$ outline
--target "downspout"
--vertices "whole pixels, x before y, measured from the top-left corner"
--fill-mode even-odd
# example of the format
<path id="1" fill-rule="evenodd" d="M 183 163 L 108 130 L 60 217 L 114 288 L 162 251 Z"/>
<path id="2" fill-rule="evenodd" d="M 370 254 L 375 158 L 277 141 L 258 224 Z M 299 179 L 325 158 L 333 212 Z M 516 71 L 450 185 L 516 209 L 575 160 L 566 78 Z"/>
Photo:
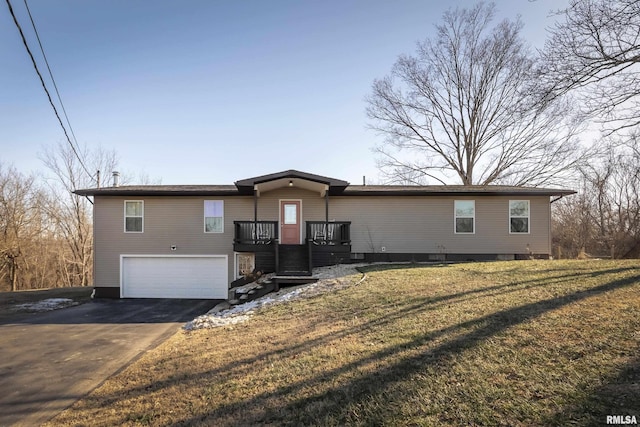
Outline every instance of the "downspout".
<path id="1" fill-rule="evenodd" d="M 553 259 L 553 254 L 552 233 L 552 212 L 551 205 L 556 202 L 560 200 L 565 196 L 561 195 L 560 196 L 555 198 L 550 201 L 549 206 L 549 240 L 548 238 L 549 244 L 549 253 L 550 259 Z"/>
<path id="2" fill-rule="evenodd" d="M 551 200 L 550 204 L 552 204 L 560 200 L 565 196 L 562 195 L 558 197 L 552 200 Z"/>

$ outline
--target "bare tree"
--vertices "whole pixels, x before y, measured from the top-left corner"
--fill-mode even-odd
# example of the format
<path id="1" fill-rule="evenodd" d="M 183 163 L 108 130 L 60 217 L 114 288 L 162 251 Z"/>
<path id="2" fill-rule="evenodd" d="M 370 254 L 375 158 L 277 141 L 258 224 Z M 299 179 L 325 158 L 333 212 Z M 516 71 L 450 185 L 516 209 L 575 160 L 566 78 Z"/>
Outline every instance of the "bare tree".
<path id="1" fill-rule="evenodd" d="M 579 160 L 577 141 L 573 138 L 576 128 L 569 115 L 569 106 L 558 98 L 549 100 L 537 90 L 534 70 L 535 60 L 520 37 L 521 22 L 505 20 L 491 27 L 495 12 L 494 5 L 481 3 L 472 9 L 458 9 L 446 11 L 434 39 L 418 43 L 416 56 L 400 55 L 389 76 L 374 82 L 372 94 L 368 98 L 367 114 L 372 121 L 371 127 L 386 136 L 385 144 L 375 148 L 381 156 L 379 167 L 394 181 L 422 183 L 431 179 L 445 184 L 448 176 L 454 174 L 463 185 L 499 183 L 518 185 L 536 185 L 557 182 Z"/>
<path id="2" fill-rule="evenodd" d="M 607 144 L 610 154 L 599 159 L 593 159 L 589 165 L 582 166 L 580 170 L 582 182 L 580 194 L 554 205 L 554 243 L 561 248 L 565 256 L 577 256 L 580 252 L 591 255 L 629 258 L 640 256 L 640 170 L 640 153 L 635 145 L 625 145 L 611 141 Z"/>
<path id="3" fill-rule="evenodd" d="M 29 275 L 29 270 L 26 265 L 30 257 L 30 252 L 42 230 L 43 222 L 40 208 L 41 192 L 37 187 L 33 176 L 25 176 L 12 167 L 3 167 L 0 163 L 0 282 L 8 283 L 10 289 L 14 291 L 21 287 L 30 287 L 26 278 L 21 276 Z"/>
<path id="4" fill-rule="evenodd" d="M 550 86 L 550 93 L 555 96 L 572 91 L 579 101 L 584 114 L 601 122 L 610 133 L 637 126 L 640 122 L 640 70 L 640 0 L 570 0 L 569 6 L 558 13 L 563 19 L 555 24 L 545 45 L 541 74 Z"/>
<path id="5" fill-rule="evenodd" d="M 67 284 L 85 286 L 90 284 L 92 275 L 93 245 L 92 235 L 91 204 L 88 199 L 72 194 L 76 189 L 96 186 L 95 176 L 88 176 L 86 168 L 90 171 L 109 171 L 114 170 L 117 163 L 117 157 L 115 153 L 97 149 L 91 152 L 82 147 L 78 151 L 79 158 L 69 146 L 59 143 L 55 148 L 45 148 L 42 157 L 43 162 L 53 174 L 54 179 L 49 180 L 49 196 L 47 204 L 47 212 L 61 238 L 67 243 L 68 254 L 64 264 L 67 268 Z"/>

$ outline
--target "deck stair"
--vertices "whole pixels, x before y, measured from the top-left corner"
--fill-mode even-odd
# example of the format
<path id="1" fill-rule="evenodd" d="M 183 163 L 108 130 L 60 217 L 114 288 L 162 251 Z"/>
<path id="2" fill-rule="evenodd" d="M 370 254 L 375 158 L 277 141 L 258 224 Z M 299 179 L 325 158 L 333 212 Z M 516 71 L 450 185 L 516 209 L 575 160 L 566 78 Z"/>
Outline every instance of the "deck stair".
<path id="1" fill-rule="evenodd" d="M 319 280 L 312 276 L 311 265 L 309 257 L 310 250 L 308 244 L 304 245 L 278 245 L 277 263 L 278 267 L 276 273 L 264 275 L 260 272 L 254 272 L 242 279 L 238 279 L 231 284 L 232 288 L 229 297 L 229 303 L 232 305 L 242 304 L 259 298 L 271 292 L 277 292 L 281 286 L 314 283 Z"/>
<path id="2" fill-rule="evenodd" d="M 278 256 L 279 260 L 278 267 L 277 276 L 294 276 L 299 277 L 312 275 L 309 265 L 309 250 L 307 245 L 279 245 L 278 250 Z"/>
<path id="3" fill-rule="evenodd" d="M 276 281 L 266 277 L 260 279 L 257 281 L 233 289 L 233 296 L 229 299 L 229 303 L 232 305 L 242 304 L 259 298 L 271 292 L 278 290 L 278 285 Z"/>

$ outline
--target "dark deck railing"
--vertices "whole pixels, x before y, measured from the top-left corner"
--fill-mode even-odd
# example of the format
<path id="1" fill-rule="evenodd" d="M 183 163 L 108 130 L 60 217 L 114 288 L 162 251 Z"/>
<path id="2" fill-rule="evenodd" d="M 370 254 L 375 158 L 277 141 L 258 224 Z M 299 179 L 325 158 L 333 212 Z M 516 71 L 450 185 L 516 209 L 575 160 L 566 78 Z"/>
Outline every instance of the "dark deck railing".
<path id="1" fill-rule="evenodd" d="M 341 221 L 333 221 L 329 222 L 317 221 L 306 221 L 306 235 L 308 240 L 315 244 L 343 245 L 347 245 L 351 243 L 350 234 L 350 226 L 351 222 Z"/>
<path id="2" fill-rule="evenodd" d="M 270 244 L 274 242 L 278 239 L 278 221 L 234 221 L 234 244 Z"/>

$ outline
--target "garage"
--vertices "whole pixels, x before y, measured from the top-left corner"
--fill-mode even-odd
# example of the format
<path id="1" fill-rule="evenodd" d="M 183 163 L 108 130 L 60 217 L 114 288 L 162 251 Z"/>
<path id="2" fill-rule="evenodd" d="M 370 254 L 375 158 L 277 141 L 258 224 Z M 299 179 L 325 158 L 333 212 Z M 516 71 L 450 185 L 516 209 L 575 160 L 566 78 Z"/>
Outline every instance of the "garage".
<path id="1" fill-rule="evenodd" d="M 228 295 L 227 255 L 178 255 L 172 256 L 158 255 L 121 255 L 121 298 L 169 298 L 192 299 L 226 299 Z"/>

